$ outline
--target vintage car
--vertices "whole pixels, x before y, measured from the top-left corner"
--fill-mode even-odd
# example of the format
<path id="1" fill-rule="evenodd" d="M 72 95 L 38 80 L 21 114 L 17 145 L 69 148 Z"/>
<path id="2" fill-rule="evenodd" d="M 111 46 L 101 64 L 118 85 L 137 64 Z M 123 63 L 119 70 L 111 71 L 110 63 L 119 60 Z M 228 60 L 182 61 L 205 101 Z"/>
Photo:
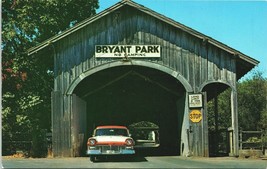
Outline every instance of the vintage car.
<path id="1" fill-rule="evenodd" d="M 135 154 L 134 145 L 134 140 L 130 137 L 129 130 L 124 126 L 99 126 L 94 130 L 93 135 L 93 136 L 88 139 L 87 144 L 87 155 L 89 155 L 92 162 L 94 162 L 98 157 L 108 155 L 126 155 Z"/>

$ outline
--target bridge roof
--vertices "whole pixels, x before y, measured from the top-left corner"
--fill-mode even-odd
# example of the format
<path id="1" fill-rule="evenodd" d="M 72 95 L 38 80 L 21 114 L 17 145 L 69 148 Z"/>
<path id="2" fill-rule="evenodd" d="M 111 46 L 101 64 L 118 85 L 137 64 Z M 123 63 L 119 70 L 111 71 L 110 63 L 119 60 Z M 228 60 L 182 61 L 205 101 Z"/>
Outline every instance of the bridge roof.
<path id="1" fill-rule="evenodd" d="M 31 55 L 36 53 L 46 48 L 50 45 L 79 30 L 101 18 L 122 7 L 126 5 L 130 6 L 138 10 L 156 18 L 181 30 L 191 35 L 201 39 L 206 42 L 215 46 L 231 54 L 237 59 L 237 63 L 241 64 L 241 66 L 237 66 L 240 72 L 243 72 L 239 76 L 239 78 L 250 70 L 260 62 L 256 60 L 249 56 L 244 54 L 239 51 L 216 40 L 195 30 L 176 21 L 163 15 L 156 12 L 146 7 L 134 2 L 130 0 L 123 0 L 119 2 L 110 7 L 103 11 L 77 24 L 71 28 L 42 42 L 38 45 L 29 49 L 28 51 L 28 55 Z"/>

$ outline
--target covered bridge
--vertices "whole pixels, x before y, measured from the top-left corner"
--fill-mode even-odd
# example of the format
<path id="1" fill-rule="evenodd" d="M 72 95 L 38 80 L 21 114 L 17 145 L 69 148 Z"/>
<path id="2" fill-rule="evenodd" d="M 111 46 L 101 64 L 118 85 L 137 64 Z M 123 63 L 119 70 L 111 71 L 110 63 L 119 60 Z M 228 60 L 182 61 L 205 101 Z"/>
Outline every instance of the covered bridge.
<path id="1" fill-rule="evenodd" d="M 256 65 L 258 61 L 216 40 L 130 0 L 122 0 L 104 11 L 45 41 L 33 48 L 29 49 L 29 54 L 37 57 L 54 58 L 54 88 L 52 92 L 52 143 L 54 156 L 81 156 L 85 151 L 86 141 L 96 125 L 124 125 L 128 126 L 139 121 L 149 121 L 159 126 L 160 147 L 164 150 L 168 149 L 177 150 L 177 155 L 187 156 L 191 155 L 198 156 L 209 156 L 208 126 L 206 102 L 215 97 L 227 88 L 231 88 L 231 125 L 232 132 L 230 152 L 233 156 L 238 156 L 238 123 L 236 82 Z"/>

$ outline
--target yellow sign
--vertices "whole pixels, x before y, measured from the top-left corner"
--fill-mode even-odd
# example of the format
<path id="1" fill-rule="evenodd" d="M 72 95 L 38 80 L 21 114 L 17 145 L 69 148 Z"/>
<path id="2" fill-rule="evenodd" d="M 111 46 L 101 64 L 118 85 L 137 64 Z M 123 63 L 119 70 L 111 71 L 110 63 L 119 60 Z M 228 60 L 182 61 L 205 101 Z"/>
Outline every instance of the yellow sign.
<path id="1" fill-rule="evenodd" d="M 200 110 L 192 110 L 189 115 L 190 120 L 195 123 L 197 123 L 201 121 L 202 119 L 202 114 Z"/>

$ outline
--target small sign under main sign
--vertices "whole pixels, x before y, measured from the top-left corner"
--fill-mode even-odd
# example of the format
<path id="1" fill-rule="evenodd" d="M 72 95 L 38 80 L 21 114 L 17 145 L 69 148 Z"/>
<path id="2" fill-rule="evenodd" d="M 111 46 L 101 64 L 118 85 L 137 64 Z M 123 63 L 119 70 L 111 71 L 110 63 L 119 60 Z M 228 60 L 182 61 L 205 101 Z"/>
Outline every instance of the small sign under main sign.
<path id="1" fill-rule="evenodd" d="M 160 57 L 161 50 L 160 45 L 96 45 L 95 48 L 95 57 L 98 58 L 111 58 L 130 57 Z"/>

